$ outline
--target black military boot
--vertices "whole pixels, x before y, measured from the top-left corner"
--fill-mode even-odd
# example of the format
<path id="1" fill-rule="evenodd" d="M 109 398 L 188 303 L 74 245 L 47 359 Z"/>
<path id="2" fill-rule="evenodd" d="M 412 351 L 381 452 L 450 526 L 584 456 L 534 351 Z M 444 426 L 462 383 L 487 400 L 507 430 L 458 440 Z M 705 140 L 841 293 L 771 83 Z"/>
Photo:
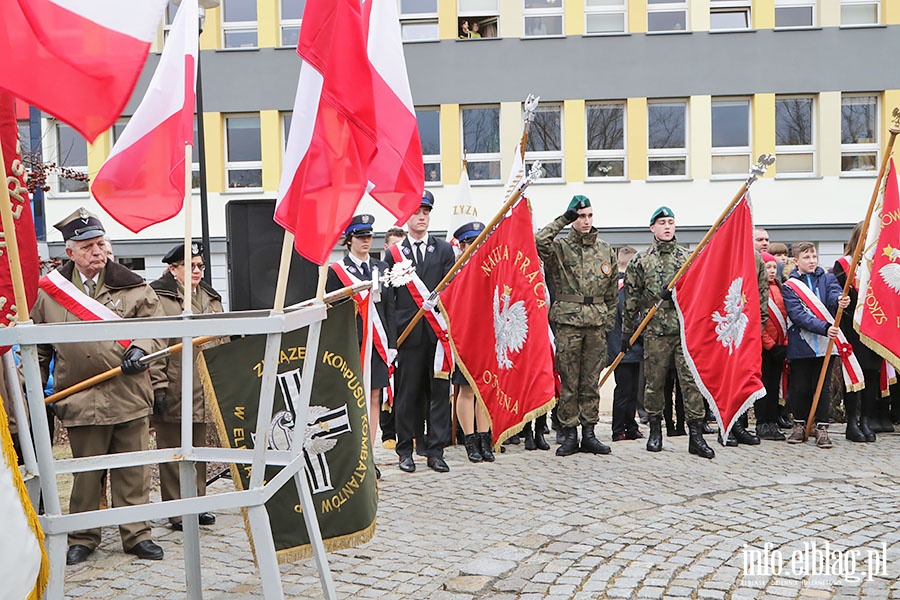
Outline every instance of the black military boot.
<path id="1" fill-rule="evenodd" d="M 715 452 L 708 445 L 703 437 L 702 431 L 705 424 L 704 419 L 694 419 L 688 421 L 689 435 L 689 444 L 688 448 L 690 453 L 705 458 L 711 459 L 715 457 Z"/>
<path id="2" fill-rule="evenodd" d="M 535 441 L 533 430 L 533 424 L 529 422 L 525 424 L 522 432 L 524 435 L 524 448 L 529 451 L 536 450 L 537 448 Z"/>
<path id="3" fill-rule="evenodd" d="M 891 418 L 891 402 L 890 398 L 880 398 L 875 401 L 873 414 L 870 418 L 870 426 L 874 418 L 877 422 L 877 428 L 872 427 L 872 430 L 877 433 L 894 433 L 895 431 Z"/>
<path id="4" fill-rule="evenodd" d="M 598 440 L 595 434 L 595 424 L 586 424 L 582 426 L 582 431 L 581 452 L 595 454 L 605 455 L 611 453 L 611 448 Z"/>
<path id="5" fill-rule="evenodd" d="M 853 442 L 866 442 L 866 436 L 861 429 L 859 415 L 860 399 L 858 393 L 846 393 L 844 401 L 847 422 L 845 435 L 847 440 Z"/>
<path id="6" fill-rule="evenodd" d="M 723 440 L 721 430 L 717 435 L 717 440 L 720 445 L 728 447 L 735 447 L 739 446 L 739 442 L 734 433 L 734 429 L 738 424 L 736 423 L 729 432 L 727 437 L 723 443 Z"/>
<path id="7" fill-rule="evenodd" d="M 550 449 L 550 447 L 544 436 L 546 432 L 546 415 L 541 415 L 533 422 L 534 432 L 534 439 L 537 449 L 545 451 Z"/>
<path id="8" fill-rule="evenodd" d="M 490 432 L 475 432 L 479 443 L 478 445 L 483 461 L 488 462 L 495 462 L 495 456 L 493 450 L 493 444 L 492 437 Z"/>
<path id="9" fill-rule="evenodd" d="M 759 445 L 761 442 L 759 437 L 746 429 L 746 421 L 742 422 L 740 418 L 733 426 L 731 432 L 739 443 L 749 445 Z"/>
<path id="10" fill-rule="evenodd" d="M 556 456 L 568 456 L 579 452 L 579 444 L 577 427 L 566 427 L 560 426 L 563 434 L 563 441 L 556 451 Z"/>
<path id="11" fill-rule="evenodd" d="M 464 443 L 466 450 L 468 459 L 474 463 L 482 462 L 483 458 L 479 448 L 479 442 L 477 434 L 474 433 L 470 434 L 466 434 L 464 438 Z"/>
<path id="12" fill-rule="evenodd" d="M 646 449 L 651 452 L 658 452 L 662 450 L 662 415 L 651 415 L 649 418 L 649 424 L 650 430 L 647 441 Z"/>

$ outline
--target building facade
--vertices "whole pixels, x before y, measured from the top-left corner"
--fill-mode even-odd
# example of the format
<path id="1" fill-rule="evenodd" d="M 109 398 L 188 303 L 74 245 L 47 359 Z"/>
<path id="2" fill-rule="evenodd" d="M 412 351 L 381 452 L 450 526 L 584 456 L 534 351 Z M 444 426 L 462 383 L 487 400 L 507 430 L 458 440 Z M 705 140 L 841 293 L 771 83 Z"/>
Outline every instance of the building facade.
<path id="1" fill-rule="evenodd" d="M 592 198 L 596 224 L 613 244 L 647 244 L 649 214 L 662 203 L 674 208 L 684 242 L 697 241 L 737 191 L 758 154 L 774 153 L 778 162 L 752 189 L 755 222 L 769 229 L 772 241 L 796 242 L 806 238 L 819 243 L 824 262 L 837 257 L 852 225 L 863 217 L 874 186 L 894 108 L 900 106 L 900 72 L 888 58 L 900 55 L 900 0 L 399 0 L 404 47 L 424 152 L 426 184 L 438 199 L 431 224 L 438 231 L 447 228 L 465 153 L 474 201 L 482 221 L 488 221 L 502 202 L 504 185 L 522 129 L 522 101 L 530 92 L 542 98 L 527 144 L 526 163 L 541 160 L 546 174 L 528 193 L 539 226 L 562 212 L 573 193 Z M 230 200 L 275 198 L 300 65 L 296 50 L 304 0 L 222 0 L 222 6 L 207 11 L 201 46 L 206 163 L 214 286 L 227 289 L 225 207 Z M 137 90 L 119 123 L 90 146 L 66 125 L 44 118 L 41 131 L 44 159 L 94 176 L 140 99 L 159 57 L 152 54 Z M 134 235 L 106 218 L 118 257 L 144 260 L 142 272 L 151 279 L 163 270 L 158 258 L 184 234 L 181 217 Z M 84 183 L 51 175 L 45 208 L 50 225 L 82 204 L 102 215 Z M 376 214 L 376 233 L 394 225 L 386 212 L 367 197 L 359 209 Z M 63 253 L 55 230 L 47 236 L 52 256 Z M 199 236 L 199 209 L 195 201 L 195 236 Z M 156 50 L 164 44 L 164 26 Z"/>

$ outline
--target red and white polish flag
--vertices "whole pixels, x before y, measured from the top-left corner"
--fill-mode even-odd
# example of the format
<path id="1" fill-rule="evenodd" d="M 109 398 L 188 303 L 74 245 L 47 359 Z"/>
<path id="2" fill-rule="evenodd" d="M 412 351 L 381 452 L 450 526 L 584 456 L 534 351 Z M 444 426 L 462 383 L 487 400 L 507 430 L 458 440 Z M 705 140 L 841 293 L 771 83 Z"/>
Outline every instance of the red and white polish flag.
<path id="1" fill-rule="evenodd" d="M 424 187 L 424 169 L 421 145 L 403 50 L 396 0 L 365 0 L 363 8 L 367 29 L 367 54 L 372 67 L 373 95 L 377 129 L 378 151 L 367 171 L 370 184 L 369 194 L 397 218 L 397 224 L 403 224 L 419 208 Z"/>
<path id="2" fill-rule="evenodd" d="M 0 5 L 0 82 L 1 88 L 68 123 L 90 141 L 109 128 L 121 114 L 136 84 L 157 31 L 167 0 L 4 0 Z"/>
<path id="3" fill-rule="evenodd" d="M 301 255 L 318 264 L 324 264 L 366 190 L 368 181 L 367 170 L 376 152 L 375 115 L 372 87 L 372 73 L 366 53 L 362 15 L 359 0 L 311 0 L 306 4 L 297 52 L 303 60 L 275 211 L 274 220 L 285 229 L 295 234 L 295 248 Z"/>
<path id="4" fill-rule="evenodd" d="M 185 147 L 192 142 L 199 29 L 197 0 L 183 0 L 170 31 L 159 63 L 143 99 L 94 180 L 90 189 L 98 202 L 113 218 L 131 231 L 136 233 L 151 225 L 167 220 L 177 215 L 183 207 L 185 194 Z"/>

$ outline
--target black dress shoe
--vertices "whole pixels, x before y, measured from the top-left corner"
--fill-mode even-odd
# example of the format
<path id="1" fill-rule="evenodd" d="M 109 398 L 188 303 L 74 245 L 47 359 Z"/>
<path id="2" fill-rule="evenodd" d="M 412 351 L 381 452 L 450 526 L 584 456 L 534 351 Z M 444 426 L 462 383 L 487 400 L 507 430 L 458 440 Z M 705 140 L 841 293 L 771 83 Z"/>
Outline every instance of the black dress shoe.
<path id="1" fill-rule="evenodd" d="M 84 562 L 93 551 L 93 549 L 83 545 L 78 544 L 69 546 L 66 557 L 66 565 L 72 565 Z"/>
<path id="2" fill-rule="evenodd" d="M 404 456 L 399 458 L 399 467 L 402 471 L 410 473 L 415 472 L 416 466 L 412 456 Z"/>
<path id="3" fill-rule="evenodd" d="M 634 430 L 629 430 L 625 432 L 626 439 L 631 440 L 642 439 L 646 436 L 638 429 Z"/>
<path id="4" fill-rule="evenodd" d="M 208 526 L 216 524 L 216 518 L 214 514 L 208 512 L 204 512 L 199 515 L 199 524 Z"/>
<path id="5" fill-rule="evenodd" d="M 620 433 L 614 433 L 612 436 L 612 441 L 616 442 L 617 441 L 623 441 L 627 440 L 626 433 L 622 432 Z"/>
<path id="6" fill-rule="evenodd" d="M 125 550 L 126 553 L 135 555 L 142 559 L 149 560 L 162 560 L 164 556 L 164 553 L 162 548 L 151 540 L 145 540 L 130 548 Z"/>
<path id="7" fill-rule="evenodd" d="M 435 471 L 441 473 L 445 473 L 450 471 L 449 467 L 442 457 L 429 457 L 427 460 L 428 467 Z"/>

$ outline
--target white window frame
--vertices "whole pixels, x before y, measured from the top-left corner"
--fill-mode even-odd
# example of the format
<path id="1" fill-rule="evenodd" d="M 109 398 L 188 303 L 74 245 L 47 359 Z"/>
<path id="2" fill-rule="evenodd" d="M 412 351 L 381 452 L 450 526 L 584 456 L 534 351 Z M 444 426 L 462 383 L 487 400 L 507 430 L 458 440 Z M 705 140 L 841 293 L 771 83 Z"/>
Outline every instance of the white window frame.
<path id="1" fill-rule="evenodd" d="M 585 23 L 584 24 L 586 36 L 613 35 L 628 33 L 628 0 L 619 0 L 620 4 L 616 6 L 589 6 L 589 0 L 584 0 Z M 617 31 L 602 31 L 594 32 L 590 31 L 588 25 L 590 16 L 605 15 L 618 15 L 620 13 L 622 17 L 622 29 Z"/>
<path id="2" fill-rule="evenodd" d="M 500 129 L 500 104 L 484 104 L 482 105 L 466 105 L 460 107 L 460 139 L 462 143 L 467 162 L 470 167 L 474 164 L 483 163 L 491 163 L 496 162 L 498 165 L 498 176 L 494 179 L 475 179 L 471 178 L 472 168 L 469 169 L 470 181 L 472 185 L 490 185 L 504 182 L 502 181 L 502 166 L 501 157 L 500 146 L 499 142 L 497 152 L 478 153 L 471 153 L 465 145 L 464 117 L 463 116 L 464 111 L 472 109 L 495 109 L 497 113 L 498 139 L 502 140 L 502 132 Z"/>
<path id="3" fill-rule="evenodd" d="M 229 0 L 222 0 L 221 11 L 220 9 L 221 19 L 221 47 L 224 49 L 232 49 L 237 50 L 244 49 L 259 48 L 259 39 L 258 22 L 259 16 L 257 8 L 257 19 L 252 21 L 236 21 L 230 22 L 225 20 L 226 13 L 225 4 Z M 256 34 L 256 44 L 253 46 L 228 46 L 226 42 L 228 33 L 242 33 L 245 32 L 252 32 Z"/>
<path id="4" fill-rule="evenodd" d="M 685 99 L 662 99 L 648 102 L 648 136 L 646 141 L 647 153 L 647 177 L 649 181 L 681 181 L 690 179 L 690 154 L 689 149 L 690 119 L 689 102 Z M 678 148 L 650 148 L 649 115 L 650 107 L 654 105 L 670 105 L 679 103 L 684 109 L 684 147 Z M 650 163 L 654 160 L 683 160 L 685 167 L 685 175 L 651 175 Z"/>
<path id="5" fill-rule="evenodd" d="M 422 106 L 420 107 L 415 107 L 415 111 L 433 111 L 438 113 L 438 144 L 439 146 L 437 154 L 423 154 L 423 167 L 425 171 L 425 186 L 438 186 L 442 184 L 443 173 L 442 169 L 441 152 L 442 141 L 440 135 L 440 107 L 428 106 Z M 437 180 L 430 180 L 427 176 L 428 165 L 438 165 L 440 175 Z"/>
<path id="6" fill-rule="evenodd" d="M 816 97 L 812 95 L 779 95 L 775 98 L 777 111 L 778 102 L 782 100 L 792 100 L 797 99 L 810 100 L 810 144 L 794 145 L 780 145 L 776 143 L 775 150 L 777 160 L 779 156 L 810 154 L 812 159 L 812 170 L 808 172 L 800 172 L 782 173 L 776 166 L 777 178 L 804 178 L 815 177 L 818 172 L 817 139 L 817 116 Z M 778 122 L 776 116 L 776 142 Z"/>
<path id="7" fill-rule="evenodd" d="M 753 163 L 752 156 L 752 101 L 748 98 L 732 98 L 713 98 L 711 104 L 711 116 L 717 105 L 721 106 L 728 105 L 745 105 L 747 109 L 747 145 L 741 146 L 725 146 L 721 147 L 711 146 L 710 158 L 711 174 L 711 179 L 731 179 L 737 177 L 745 177 Z M 736 172 L 715 173 L 714 162 L 717 157 L 747 157 L 746 168 Z M 712 121 L 710 133 L 712 134 Z"/>
<path id="8" fill-rule="evenodd" d="M 300 28 L 302 24 L 302 19 L 283 18 L 282 14 L 283 12 L 283 3 L 287 0 L 278 0 L 279 20 L 279 47 L 292 47 L 295 45 L 285 45 L 284 40 L 284 29 Z"/>
<path id="9" fill-rule="evenodd" d="M 467 0 L 457 0 L 457 22 L 461 19 L 475 19 L 480 20 L 494 18 L 496 21 L 497 37 L 501 37 L 500 24 L 500 15 L 499 0 L 494 0 L 496 6 L 495 10 L 487 10 L 483 9 L 471 10 L 463 10 L 459 5 Z M 480 0 L 472 0 L 476 2 Z"/>
<path id="10" fill-rule="evenodd" d="M 647 23 L 647 31 L 652 34 L 661 33 L 671 33 L 676 32 L 681 33 L 690 30 L 690 23 L 688 10 L 689 8 L 689 2 L 686 0 L 673 0 L 667 3 L 651 4 L 648 0 L 647 5 L 648 20 Z M 681 30 L 677 29 L 665 30 L 652 30 L 650 27 L 650 15 L 657 13 L 672 13 L 675 12 L 684 12 L 685 29 Z"/>
<path id="11" fill-rule="evenodd" d="M 50 144 L 49 152 L 45 152 L 44 156 L 49 156 L 50 161 L 61 167 L 63 160 L 60 145 L 59 131 L 61 127 L 67 127 L 79 136 L 82 135 L 72 127 L 60 121 L 54 120 L 46 120 L 53 133 Z M 59 171 L 53 170 L 52 175 L 52 180 L 49 182 L 54 195 L 62 197 L 84 197 L 90 195 L 90 182 L 85 182 L 86 189 L 82 191 L 62 191 L 61 187 L 61 180 L 69 178 L 64 178 L 60 175 Z M 89 172 L 88 164 L 71 166 L 67 164 L 64 168 L 87 175 Z M 85 158 L 87 162 L 88 146 L 87 141 L 84 139 L 85 147 Z"/>
<path id="12" fill-rule="evenodd" d="M 880 157 L 880 133 L 881 129 L 880 100 L 878 93 L 844 93 L 841 99 L 841 107 L 843 108 L 845 100 L 856 98 L 874 98 L 874 112 L 875 116 L 874 139 L 870 142 L 841 144 L 841 158 L 842 162 L 845 155 L 851 155 L 874 154 L 873 168 L 865 171 L 844 171 L 842 163 L 841 177 L 867 177 L 877 174 Z M 841 139 L 843 139 L 843 111 L 841 109 Z"/>
<path id="13" fill-rule="evenodd" d="M 223 115 L 224 142 L 225 164 L 225 184 L 226 190 L 233 192 L 258 191 L 262 189 L 263 164 L 261 156 L 259 161 L 233 161 L 229 160 L 228 120 L 234 118 L 249 118 L 256 117 L 260 124 L 259 135 L 260 133 L 260 149 L 262 153 L 262 123 L 259 113 L 238 113 Z M 256 187 L 239 187 L 230 185 L 230 172 L 234 170 L 259 170 L 260 174 L 260 186 Z"/>
<path id="14" fill-rule="evenodd" d="M 522 0 L 523 12 L 523 38 L 565 37 L 564 9 L 565 5 L 563 0 L 559 0 L 559 7 L 535 8 L 526 8 L 525 5 L 526 0 Z M 547 33 L 541 34 L 528 34 L 528 22 L 530 18 L 550 18 L 553 17 L 558 17 L 560 26 L 560 34 Z"/>
<path id="15" fill-rule="evenodd" d="M 439 31 L 437 5 L 440 0 L 435 0 L 435 11 L 429 12 L 417 12 L 403 13 L 402 0 L 397 0 L 398 6 L 398 13 L 400 17 L 401 37 L 404 43 L 413 42 L 438 41 L 440 36 Z M 424 25 L 433 25 L 434 29 L 434 37 L 412 38 L 408 39 L 404 37 L 405 26 L 421 26 Z"/>
<path id="16" fill-rule="evenodd" d="M 586 160 L 585 165 L 586 181 L 597 182 L 624 181 L 628 180 L 627 139 L 627 106 L 625 102 L 614 102 L 599 101 L 595 102 L 587 102 L 585 108 L 585 134 L 586 146 L 585 150 Z M 623 135 L 622 149 L 593 149 L 586 147 L 589 140 L 588 129 L 590 121 L 589 112 L 592 107 L 611 108 L 620 108 L 622 113 Z M 590 176 L 589 162 L 597 160 L 621 160 L 623 165 L 623 176 Z"/>
<path id="17" fill-rule="evenodd" d="M 737 31 L 749 29 L 752 25 L 751 16 L 751 0 L 711 0 L 710 5 L 710 31 Z M 712 22 L 714 14 L 742 14 L 744 17 L 745 25 L 742 27 L 713 27 Z"/>
<path id="18" fill-rule="evenodd" d="M 775 29 L 802 29 L 813 28 L 817 26 L 817 0 L 775 0 L 775 16 L 776 22 Z M 809 8 L 811 13 L 811 21 L 809 25 L 795 26 L 777 26 L 777 17 L 778 11 L 783 8 Z"/>
<path id="19" fill-rule="evenodd" d="M 290 120 L 292 126 L 292 111 L 282 111 L 280 114 L 280 121 L 282 140 L 282 146 L 283 150 L 286 149 L 289 136 L 290 126 L 287 121 Z"/>
<path id="20" fill-rule="evenodd" d="M 545 175 L 538 179 L 536 183 L 563 183 L 565 180 L 565 161 L 564 156 L 565 144 L 564 133 L 565 129 L 564 124 L 564 106 L 560 103 L 548 103 L 539 105 L 535 113 L 535 117 L 539 112 L 549 112 L 552 110 L 559 113 L 559 150 L 553 151 L 526 151 L 525 157 L 526 173 L 537 159 L 545 164 L 554 163 L 559 163 L 560 167 L 560 174 L 557 178 Z M 532 131 L 534 126 L 532 122 Z"/>
<path id="21" fill-rule="evenodd" d="M 851 28 L 860 27 L 870 27 L 880 25 L 882 20 L 882 4 L 881 0 L 840 0 L 841 10 L 841 27 Z M 853 6 L 874 6 L 876 10 L 876 19 L 874 23 L 851 24 L 843 24 L 843 8 Z"/>

